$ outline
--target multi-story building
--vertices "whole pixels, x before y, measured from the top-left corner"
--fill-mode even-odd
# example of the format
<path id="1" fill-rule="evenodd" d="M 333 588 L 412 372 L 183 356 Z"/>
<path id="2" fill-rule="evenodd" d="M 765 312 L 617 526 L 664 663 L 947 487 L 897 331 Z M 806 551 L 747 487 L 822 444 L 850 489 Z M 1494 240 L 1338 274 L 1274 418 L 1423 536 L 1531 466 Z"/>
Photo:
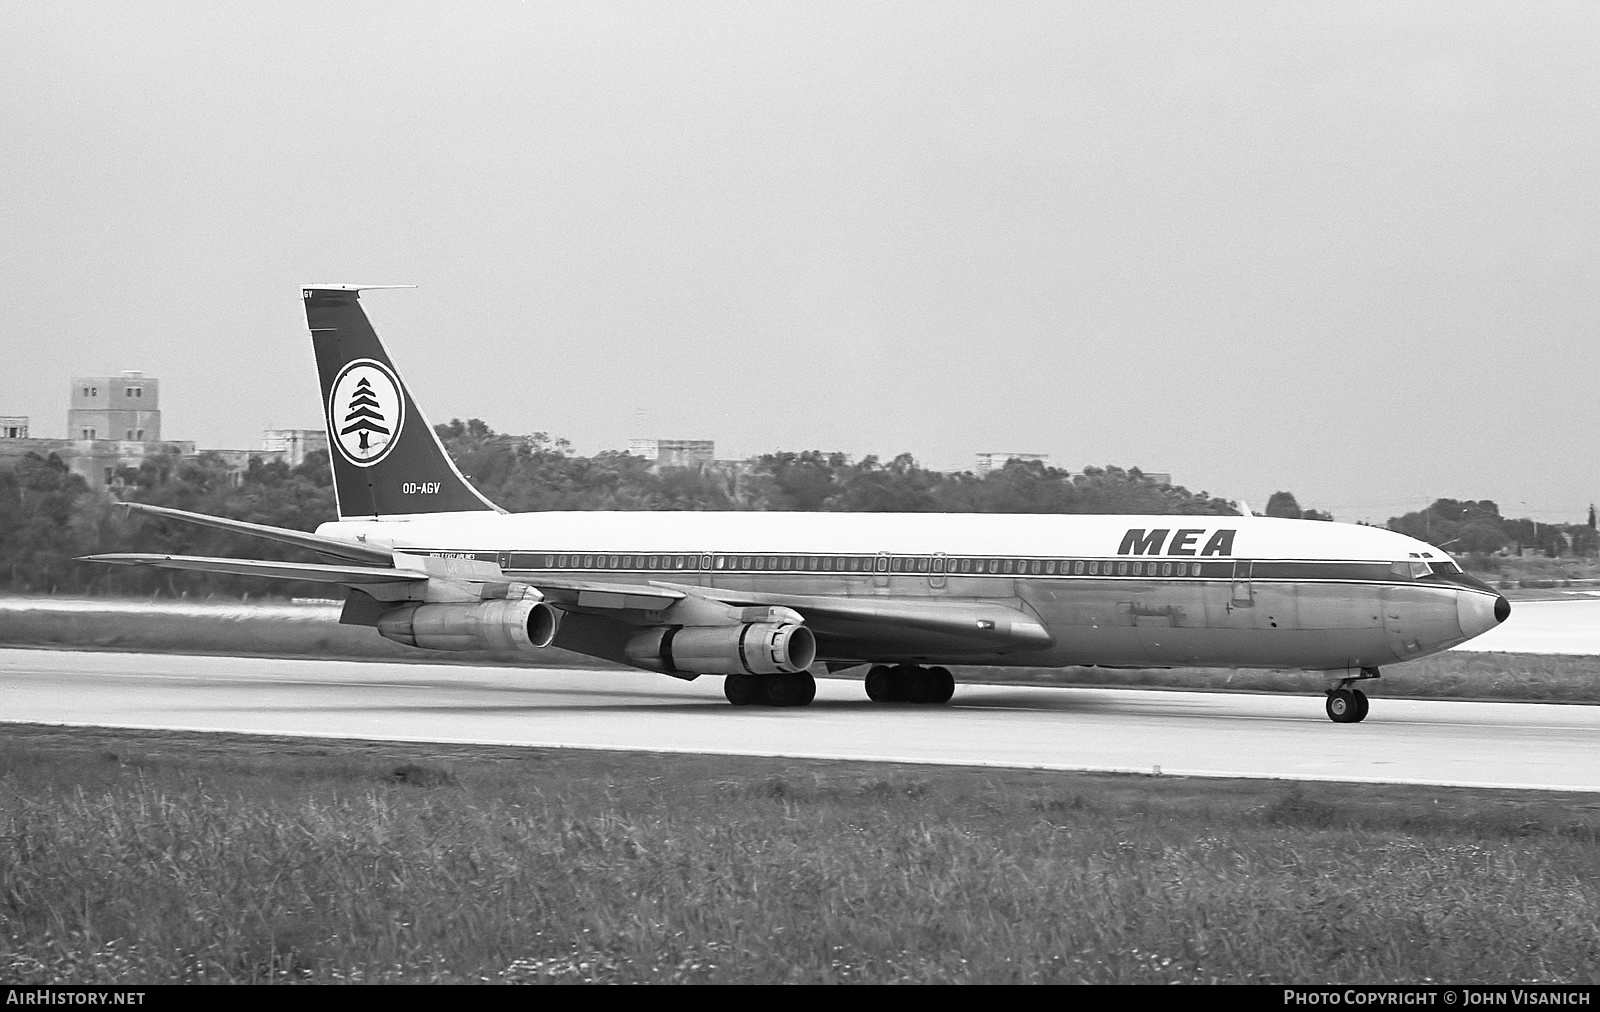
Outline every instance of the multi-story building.
<path id="1" fill-rule="evenodd" d="M 330 447 L 326 430 L 298 429 L 269 429 L 263 431 L 261 443 L 261 455 L 282 461 L 291 467 L 298 467 L 309 454 L 318 450 L 326 451 Z"/>
<path id="2" fill-rule="evenodd" d="M 29 439 L 29 416 L 0 416 L 0 439 Z"/>
<path id="3" fill-rule="evenodd" d="M 629 440 L 628 453 L 652 461 L 655 467 L 684 467 L 705 468 L 715 463 L 715 445 L 713 440 L 680 440 L 638 438 Z"/>
<path id="4" fill-rule="evenodd" d="M 127 371 L 118 376 L 73 378 L 69 401 L 67 439 L 83 441 L 161 442 L 161 430 L 159 399 L 159 381 L 138 371 Z"/>
<path id="5" fill-rule="evenodd" d="M 975 473 L 981 476 L 986 475 L 992 471 L 1002 469 L 1009 460 L 1019 460 L 1025 462 L 1039 462 L 1049 466 L 1049 454 L 1014 452 L 981 452 L 976 455 Z"/>

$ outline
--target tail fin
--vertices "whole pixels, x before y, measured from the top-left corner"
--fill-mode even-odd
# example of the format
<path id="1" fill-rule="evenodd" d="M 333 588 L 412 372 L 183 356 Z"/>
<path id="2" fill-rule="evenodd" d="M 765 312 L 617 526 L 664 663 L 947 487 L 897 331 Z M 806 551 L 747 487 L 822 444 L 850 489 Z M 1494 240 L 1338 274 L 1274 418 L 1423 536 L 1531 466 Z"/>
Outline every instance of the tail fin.
<path id="1" fill-rule="evenodd" d="M 414 403 L 358 301 L 360 289 L 391 286 L 322 285 L 302 288 L 327 416 L 330 457 L 340 518 L 374 518 L 447 512 L 499 510 L 463 477 L 444 449 L 432 427 Z"/>

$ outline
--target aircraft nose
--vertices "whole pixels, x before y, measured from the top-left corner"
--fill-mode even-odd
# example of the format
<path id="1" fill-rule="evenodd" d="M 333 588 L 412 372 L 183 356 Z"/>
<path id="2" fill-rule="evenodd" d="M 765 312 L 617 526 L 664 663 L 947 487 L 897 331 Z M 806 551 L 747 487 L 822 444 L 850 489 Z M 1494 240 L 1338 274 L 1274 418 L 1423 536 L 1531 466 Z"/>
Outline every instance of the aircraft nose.
<path id="1" fill-rule="evenodd" d="M 1502 595 L 1490 595 L 1472 592 L 1464 592 L 1457 595 L 1458 620 L 1463 634 L 1469 638 L 1475 637 L 1503 623 L 1510 615 L 1510 602 Z"/>

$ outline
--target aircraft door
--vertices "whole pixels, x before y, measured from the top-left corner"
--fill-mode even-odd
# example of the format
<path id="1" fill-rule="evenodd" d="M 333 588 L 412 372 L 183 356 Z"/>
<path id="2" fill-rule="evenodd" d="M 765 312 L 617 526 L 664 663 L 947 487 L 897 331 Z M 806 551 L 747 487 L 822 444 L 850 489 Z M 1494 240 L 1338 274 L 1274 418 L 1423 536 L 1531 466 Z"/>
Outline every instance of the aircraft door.
<path id="1" fill-rule="evenodd" d="M 881 552 L 877 554 L 874 564 L 873 579 L 874 588 L 885 589 L 889 588 L 890 570 L 890 553 Z"/>
<path id="2" fill-rule="evenodd" d="M 946 585 L 946 570 L 947 560 L 943 554 L 939 553 L 932 557 L 929 576 L 929 585 L 931 589 L 938 590 L 944 589 Z"/>
<path id="3" fill-rule="evenodd" d="M 1253 589 L 1251 579 L 1253 564 L 1252 560 L 1236 559 L 1234 563 L 1229 609 L 1254 607 Z"/>

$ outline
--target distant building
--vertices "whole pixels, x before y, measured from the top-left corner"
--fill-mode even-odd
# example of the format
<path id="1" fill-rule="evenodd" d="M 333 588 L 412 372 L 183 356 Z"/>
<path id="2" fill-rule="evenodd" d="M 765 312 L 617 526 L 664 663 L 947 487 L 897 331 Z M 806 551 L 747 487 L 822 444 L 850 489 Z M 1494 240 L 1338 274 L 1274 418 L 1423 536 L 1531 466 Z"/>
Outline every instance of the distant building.
<path id="1" fill-rule="evenodd" d="M 67 431 L 68 440 L 91 441 L 109 440 L 141 443 L 162 441 L 159 402 L 159 381 L 138 371 L 127 371 L 118 376 L 74 378 L 70 392 Z"/>
<path id="2" fill-rule="evenodd" d="M 986 475 L 992 471 L 1002 469 L 1009 460 L 1019 460 L 1025 462 L 1038 462 L 1048 466 L 1050 458 L 1048 454 L 1012 452 L 983 452 L 976 455 L 975 473 L 981 476 Z"/>
<path id="3" fill-rule="evenodd" d="M 16 460 L 32 453 L 47 459 L 54 453 L 72 472 L 80 475 L 91 484 L 115 484 L 118 470 L 138 467 L 150 458 L 164 456 L 193 457 L 196 445 L 191 441 L 154 441 L 91 439 L 43 439 L 15 437 L 0 439 L 0 466 L 14 466 Z"/>
<path id="4" fill-rule="evenodd" d="M 45 458 L 55 455 L 72 471 L 92 484 L 113 484 L 118 470 L 139 467 L 147 458 L 173 455 L 192 456 L 195 450 L 193 441 L 165 442 L 161 436 L 159 381 L 136 370 L 113 376 L 74 378 L 70 389 L 66 439 L 40 439 L 29 436 L 29 418 L 18 416 L 0 419 L 0 461 L 9 464 L 31 452 Z"/>
<path id="5" fill-rule="evenodd" d="M 310 453 L 320 450 L 325 451 L 329 448 L 328 435 L 325 430 L 301 429 L 268 429 L 263 432 L 261 444 L 262 454 L 282 461 L 292 467 L 298 467 Z"/>
<path id="6" fill-rule="evenodd" d="M 627 453 L 652 461 L 655 467 L 684 467 L 703 468 L 711 466 L 715 460 L 715 446 L 713 440 L 679 440 L 636 438 L 629 441 Z"/>
<path id="7" fill-rule="evenodd" d="M 252 459 L 260 460 L 264 463 L 281 462 L 292 468 L 300 465 L 311 452 L 328 449 L 327 430 L 299 429 L 269 429 L 263 431 L 260 447 L 253 449 L 208 449 L 203 452 L 216 454 L 226 463 L 233 482 L 237 484 L 248 470 Z"/>

